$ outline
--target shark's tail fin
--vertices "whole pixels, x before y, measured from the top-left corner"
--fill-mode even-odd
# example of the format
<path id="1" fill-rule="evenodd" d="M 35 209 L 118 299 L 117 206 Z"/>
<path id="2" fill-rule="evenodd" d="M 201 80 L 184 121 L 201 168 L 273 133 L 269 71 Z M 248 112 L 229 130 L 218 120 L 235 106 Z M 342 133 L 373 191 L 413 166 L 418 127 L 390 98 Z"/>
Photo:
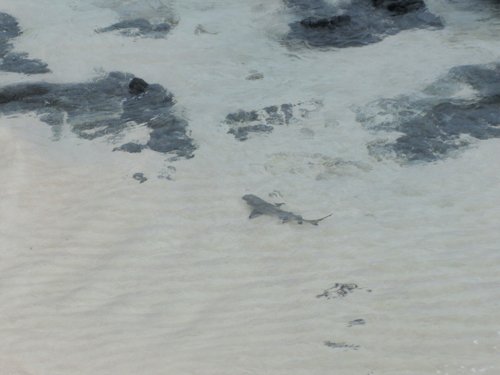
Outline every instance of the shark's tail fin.
<path id="1" fill-rule="evenodd" d="M 333 214 L 333 213 L 326 216 L 319 219 L 313 220 L 304 220 L 304 221 L 313 225 L 318 225 L 319 222 L 333 215 Z"/>

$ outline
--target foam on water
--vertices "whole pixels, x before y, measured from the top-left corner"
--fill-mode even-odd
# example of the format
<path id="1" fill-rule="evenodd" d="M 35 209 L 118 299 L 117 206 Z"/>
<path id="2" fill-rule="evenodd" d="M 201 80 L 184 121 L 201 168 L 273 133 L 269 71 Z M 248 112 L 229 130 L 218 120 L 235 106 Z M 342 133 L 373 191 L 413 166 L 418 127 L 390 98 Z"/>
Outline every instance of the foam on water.
<path id="1" fill-rule="evenodd" d="M 484 6 L 479 13 L 458 1 L 428 0 L 429 11 L 443 19 L 444 29 L 408 29 L 365 47 L 321 50 L 289 47 L 283 41 L 295 17 L 282 1 L 131 1 L 3 0 L 0 10 L 15 17 L 23 30 L 13 47 L 47 63 L 51 70 L 44 78 L 1 72 L 2 85 L 44 81 L 54 84 L 86 83 L 111 71 L 129 72 L 175 93 L 177 114 L 185 118 L 198 147 L 194 158 L 174 161 L 149 149 L 137 154 L 111 152 L 110 139 L 80 139 L 66 123 L 55 141 L 49 128 L 33 112 L 0 117 L 0 317 L 0 373 L 17 374 L 364 374 L 497 374 L 500 370 L 498 313 L 500 309 L 499 234 L 500 175 L 496 172 L 500 139 L 472 140 L 467 148 L 438 161 L 401 164 L 396 158 L 373 158 L 366 146 L 382 137 L 357 121 L 355 112 L 380 99 L 404 96 L 417 99 L 428 86 L 440 81 L 455 66 L 500 62 L 499 19 Z M 251 193 L 309 219 L 335 214 L 317 226 L 285 224 L 266 216 L 248 220 L 249 209 L 240 197 Z M 162 38 L 127 37 L 117 32 L 94 32 L 136 15 L 153 23 L 174 20 L 178 23 Z M 272 132 L 253 132 L 243 143 L 232 134 L 227 115 L 255 110 Z M 290 104 L 298 108 L 293 120 L 276 126 L 263 109 Z M 316 298 L 327 290 L 340 290 L 338 285 L 357 285 L 341 298 Z M 312 111 L 300 112 L 300 103 L 322 103 Z M 245 79 L 258 71 L 260 79 Z M 348 326 L 360 318 L 364 325 Z M 135 176 L 147 178 L 142 184 Z"/>

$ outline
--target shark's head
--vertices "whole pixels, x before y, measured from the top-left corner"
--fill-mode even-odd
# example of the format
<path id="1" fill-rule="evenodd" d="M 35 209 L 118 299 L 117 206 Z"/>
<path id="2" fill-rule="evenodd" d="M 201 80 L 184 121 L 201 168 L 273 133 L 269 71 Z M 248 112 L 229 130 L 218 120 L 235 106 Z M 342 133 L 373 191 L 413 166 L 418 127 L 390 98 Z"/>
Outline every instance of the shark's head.
<path id="1" fill-rule="evenodd" d="M 242 197 L 243 201 L 244 200 L 249 204 L 256 203 L 259 198 L 254 195 L 250 194 L 247 194 Z"/>

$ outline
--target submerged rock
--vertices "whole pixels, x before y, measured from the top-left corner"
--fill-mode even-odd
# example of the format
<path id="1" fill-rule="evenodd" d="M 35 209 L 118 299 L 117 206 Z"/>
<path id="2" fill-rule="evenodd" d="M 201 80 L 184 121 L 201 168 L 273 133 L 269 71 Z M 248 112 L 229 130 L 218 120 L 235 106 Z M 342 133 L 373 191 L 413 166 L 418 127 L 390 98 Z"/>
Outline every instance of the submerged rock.
<path id="1" fill-rule="evenodd" d="M 403 96 L 395 99 L 385 99 L 377 101 L 358 111 L 358 120 L 367 128 L 378 131 L 403 133 L 393 141 L 377 141 L 370 144 L 369 149 L 374 156 L 394 155 L 403 162 L 420 161 L 434 161 L 448 156 L 453 152 L 468 145 L 474 141 L 500 137 L 500 64 L 488 65 L 464 66 L 452 68 L 446 76 L 427 88 L 423 98 L 411 98 Z M 465 88 L 475 91 L 475 95 L 465 98 L 455 95 Z"/>
<path id="2" fill-rule="evenodd" d="M 332 29 L 350 24 L 352 18 L 348 15 L 338 15 L 340 16 L 326 17 L 328 18 L 310 17 L 306 18 L 301 21 L 300 20 L 300 24 L 305 27 L 312 28 L 328 28 Z"/>
<path id="3" fill-rule="evenodd" d="M 163 153 L 172 153 L 180 157 L 191 158 L 196 147 L 193 140 L 188 134 L 188 123 L 174 113 L 174 96 L 158 84 L 148 84 L 143 80 L 126 73 L 113 72 L 92 82 L 63 84 L 39 83 L 27 83 L 8 86 L 0 88 L 0 114 L 9 114 L 36 112 L 42 120 L 50 125 L 61 124 L 66 119 L 73 132 L 82 138 L 90 140 L 100 137 L 111 137 L 124 134 L 129 127 L 140 125 L 149 130 L 149 140 L 145 143 L 129 142 L 115 149 L 128 152 L 139 152 L 146 148 Z M 141 90 L 141 95 L 133 94 Z"/>
<path id="4" fill-rule="evenodd" d="M 240 110 L 227 115 L 224 123 L 230 127 L 228 133 L 234 135 L 237 140 L 246 141 L 251 133 L 270 133 L 274 130 L 274 126 L 288 125 L 292 123 L 294 119 L 305 118 L 312 112 L 321 107 L 321 103 L 316 101 L 294 104 L 284 104 L 277 106 L 271 106 L 258 110 L 252 110 L 248 111 Z"/>
<path id="5" fill-rule="evenodd" d="M 262 80 L 264 77 L 265 76 L 261 73 L 256 71 L 252 71 L 246 78 L 246 80 L 254 81 L 257 80 Z"/>
<path id="6" fill-rule="evenodd" d="M 351 293 L 355 290 L 359 288 L 357 284 L 351 283 L 336 283 L 331 287 L 329 288 L 324 290 L 322 294 L 317 295 L 316 298 L 321 298 L 332 299 L 342 297 L 344 297 Z"/>
<path id="7" fill-rule="evenodd" d="M 119 22 L 114 24 L 107 27 L 96 30 L 97 32 L 102 33 L 115 31 L 119 31 L 121 35 L 128 36 L 135 36 L 153 38 L 164 38 L 169 32 L 172 28 L 172 24 L 165 22 L 154 24 L 147 20 L 148 19 L 139 18 L 137 19 L 132 19 Z"/>
<path id="8" fill-rule="evenodd" d="M 10 72 L 29 74 L 35 74 L 48 73 L 50 71 L 45 63 L 37 59 L 29 59 L 28 54 L 20 52 L 13 52 L 14 48 L 12 44 L 13 39 L 14 39 L 22 34 L 21 30 L 16 19 L 8 14 L 0 12 L 0 70 Z"/>
<path id="9" fill-rule="evenodd" d="M 423 0 L 372 0 L 373 5 L 378 8 L 382 8 L 387 10 L 395 14 L 405 14 L 419 10 L 425 8 L 425 4 Z"/>
<path id="10" fill-rule="evenodd" d="M 138 183 L 142 183 L 141 184 L 147 181 L 148 180 L 144 175 L 143 173 L 136 173 L 131 177 L 136 180 L 140 182 Z"/>
<path id="11" fill-rule="evenodd" d="M 349 344 L 342 342 L 338 342 L 326 341 L 325 340 L 324 345 L 333 349 L 338 349 L 353 350 L 357 350 L 361 347 L 358 345 Z"/>
<path id="12" fill-rule="evenodd" d="M 357 319 L 353 320 L 348 323 L 348 327 L 358 326 L 361 325 L 365 325 L 366 323 L 367 322 L 363 319 Z"/>
<path id="13" fill-rule="evenodd" d="M 114 148 L 113 151 L 123 151 L 131 153 L 139 153 L 147 146 L 139 144 L 133 142 L 129 142 L 129 143 L 124 144 L 119 147 Z"/>
<path id="14" fill-rule="evenodd" d="M 231 134 L 235 136 L 235 138 L 241 141 L 247 140 L 250 133 L 270 133 L 272 132 L 274 128 L 272 126 L 261 124 L 258 125 L 242 126 L 241 127 L 233 128 L 228 131 L 228 134 Z"/>
<path id="15" fill-rule="evenodd" d="M 147 82 L 140 78 L 135 77 L 130 81 L 129 86 L 129 92 L 135 95 L 142 93 L 144 93 L 148 87 L 149 86 Z"/>
<path id="16" fill-rule="evenodd" d="M 324 0 L 284 0 L 285 4 L 297 14 L 299 20 L 290 24 L 290 30 L 285 38 L 285 42 L 290 45 L 294 45 L 298 42 L 313 47 L 344 47 L 361 46 L 381 41 L 387 36 L 396 34 L 403 30 L 428 27 L 439 28 L 443 26 L 441 20 L 429 12 L 422 0 L 355 0 L 335 6 Z"/>

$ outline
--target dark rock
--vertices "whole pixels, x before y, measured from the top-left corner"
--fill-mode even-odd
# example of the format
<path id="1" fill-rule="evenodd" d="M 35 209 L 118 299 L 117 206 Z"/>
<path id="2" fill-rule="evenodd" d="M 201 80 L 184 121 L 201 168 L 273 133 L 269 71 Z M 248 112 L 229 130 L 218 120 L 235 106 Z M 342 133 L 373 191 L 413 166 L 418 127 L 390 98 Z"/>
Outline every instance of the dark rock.
<path id="1" fill-rule="evenodd" d="M 152 150 L 162 153 L 169 153 L 174 152 L 179 156 L 188 158 L 192 157 L 193 153 L 196 148 L 193 144 L 192 140 L 186 133 L 187 122 L 184 128 L 178 129 L 169 122 L 165 122 L 164 126 L 153 130 L 150 134 L 150 138 L 146 145 Z"/>
<path id="2" fill-rule="evenodd" d="M 136 36 L 152 38 L 162 38 L 166 36 L 171 29 L 172 25 L 166 22 L 157 24 L 153 24 L 145 19 L 140 18 L 136 19 L 125 20 L 104 28 L 99 29 L 96 31 L 102 33 L 106 32 L 119 31 L 122 35 L 127 36 Z"/>
<path id="3" fill-rule="evenodd" d="M 224 122 L 231 127 L 228 133 L 234 135 L 236 139 L 242 141 L 247 140 L 250 133 L 269 133 L 273 131 L 274 126 L 289 125 L 294 115 L 294 110 L 296 113 L 295 117 L 305 118 L 311 112 L 317 109 L 320 103 L 316 102 L 311 103 L 287 104 L 269 106 L 259 110 L 254 110 L 248 111 L 240 110 L 236 112 L 228 114 Z"/>
<path id="4" fill-rule="evenodd" d="M 366 323 L 367 322 L 363 319 L 357 319 L 353 320 L 348 323 L 348 327 L 358 326 L 361 325 L 365 325 Z"/>
<path id="5" fill-rule="evenodd" d="M 425 4 L 423 0 L 372 0 L 375 7 L 379 8 L 383 8 L 393 13 L 400 15 L 405 14 L 419 10 L 425 8 Z"/>
<path id="6" fill-rule="evenodd" d="M 141 183 L 141 184 L 148 180 L 144 175 L 143 173 L 135 173 L 133 176 L 133 178 Z"/>
<path id="7" fill-rule="evenodd" d="M 140 153 L 145 147 L 145 145 L 141 145 L 136 143 L 130 142 L 125 144 L 124 144 L 119 147 L 113 149 L 113 151 L 122 151 L 132 153 Z"/>
<path id="8" fill-rule="evenodd" d="M 358 345 L 347 344 L 343 342 L 338 342 L 326 341 L 325 340 L 324 345 L 333 349 L 342 349 L 353 350 L 357 350 L 361 347 Z"/>
<path id="9" fill-rule="evenodd" d="M 53 126 L 58 125 L 62 125 L 64 122 L 64 114 L 60 112 L 55 111 L 45 110 L 40 113 L 40 120 L 48 124 Z"/>
<path id="10" fill-rule="evenodd" d="M 246 79 L 247 80 L 253 81 L 256 80 L 260 80 L 264 78 L 264 75 L 262 73 L 258 72 L 253 72 L 247 76 Z"/>
<path id="11" fill-rule="evenodd" d="M 147 82 L 140 78 L 135 77 L 130 81 L 129 86 L 129 92 L 135 95 L 140 94 L 145 92 L 148 87 L 149 86 Z"/>
<path id="12" fill-rule="evenodd" d="M 403 134 L 394 141 L 386 142 L 375 142 L 369 145 L 369 150 L 372 154 L 380 156 L 393 154 L 403 162 L 420 161 L 430 162 L 446 157 L 452 152 L 469 145 L 472 139 L 482 140 L 500 137 L 500 64 L 489 66 L 464 66 L 451 69 L 448 75 L 425 90 L 430 96 L 424 99 L 413 99 L 406 97 L 394 99 L 384 99 L 371 104 L 363 110 L 358 111 L 358 118 L 367 128 L 377 131 L 395 131 Z M 477 95 L 468 99 L 457 99 L 452 97 L 454 93 L 459 91 L 464 85 L 476 90 Z M 382 122 L 378 118 L 390 119 Z"/>
<path id="13" fill-rule="evenodd" d="M 226 122 L 231 123 L 246 122 L 257 121 L 259 117 L 258 118 L 258 113 L 255 111 L 246 111 L 240 110 L 237 112 L 228 114 L 226 117 Z"/>
<path id="14" fill-rule="evenodd" d="M 284 0 L 285 4 L 295 12 L 299 20 L 290 24 L 290 30 L 285 39 L 285 43 L 291 46 L 296 46 L 298 42 L 311 47 L 344 47 L 361 46 L 381 41 L 387 36 L 396 34 L 404 30 L 429 27 L 434 28 L 439 28 L 443 26 L 441 20 L 429 12 L 422 0 L 355 0 L 335 6 L 324 0 Z"/>
<path id="15" fill-rule="evenodd" d="M 358 285 L 353 283 L 335 283 L 333 286 L 325 290 L 324 291 L 323 293 L 316 296 L 318 298 L 322 298 L 331 299 L 340 297 L 344 297 L 351 293 L 355 290 L 358 289 Z"/>
<path id="16" fill-rule="evenodd" d="M 301 25 L 306 27 L 315 28 L 334 28 L 346 25 L 351 22 L 351 17 L 347 15 L 338 15 L 340 16 L 335 16 L 327 18 L 309 17 L 300 21 Z"/>
<path id="17" fill-rule="evenodd" d="M 236 139 L 240 140 L 241 141 L 247 140 L 248 138 L 249 133 L 268 133 L 272 132 L 274 128 L 271 126 L 260 124 L 258 125 L 244 126 L 236 128 L 233 128 L 228 131 L 228 133 L 234 135 Z"/>
<path id="18" fill-rule="evenodd" d="M 82 138 L 91 140 L 100 137 L 116 137 L 131 126 L 138 125 L 151 129 L 149 141 L 145 144 L 127 143 L 115 149 L 134 153 L 146 148 L 163 153 L 173 153 L 180 157 L 191 158 L 196 147 L 192 139 L 188 135 L 188 123 L 174 113 L 173 95 L 158 84 L 150 84 L 141 95 L 132 94 L 128 86 L 135 80 L 132 74 L 113 72 L 104 77 L 89 83 L 60 84 L 40 83 L 29 83 L 7 86 L 0 89 L 0 114 L 36 112 L 41 120 L 51 125 L 61 124 L 65 116 L 73 132 Z M 137 79 L 138 84 L 132 86 L 136 90 L 144 87 L 143 80 Z"/>
<path id="19" fill-rule="evenodd" d="M 282 104 L 281 107 L 280 107 L 284 117 L 284 122 L 285 124 L 289 124 L 293 116 L 293 105 L 289 104 Z"/>
<path id="20" fill-rule="evenodd" d="M 46 64 L 39 60 L 35 59 L 29 59 L 26 53 L 13 52 L 12 40 L 21 35 L 22 33 L 20 28 L 15 18 L 5 13 L 0 13 L 0 70 L 11 72 L 29 74 L 38 74 L 50 72 Z"/>

